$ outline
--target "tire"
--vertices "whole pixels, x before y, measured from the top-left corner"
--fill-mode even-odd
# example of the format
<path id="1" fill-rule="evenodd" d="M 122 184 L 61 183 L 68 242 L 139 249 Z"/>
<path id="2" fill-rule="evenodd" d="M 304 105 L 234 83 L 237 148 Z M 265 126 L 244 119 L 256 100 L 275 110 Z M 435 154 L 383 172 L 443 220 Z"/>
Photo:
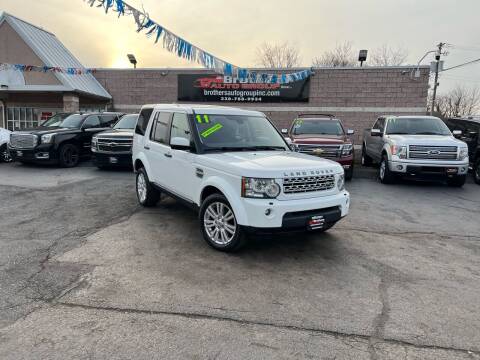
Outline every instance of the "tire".
<path id="1" fill-rule="evenodd" d="M 346 171 L 345 172 L 345 180 L 350 181 L 352 180 L 353 176 L 354 167 L 352 163 L 351 168 Z"/>
<path id="2" fill-rule="evenodd" d="M 371 157 L 367 155 L 366 150 L 365 144 L 364 143 L 362 147 L 362 151 L 361 162 L 362 166 L 371 166 L 373 162 L 372 158 Z"/>
<path id="3" fill-rule="evenodd" d="M 233 252 L 239 250 L 246 242 L 246 235 L 244 229 L 237 223 L 235 215 L 227 199 L 221 194 L 212 194 L 205 199 L 201 206 L 199 216 L 200 227 L 204 238 L 208 245 L 217 250 L 225 252 Z"/>
<path id="4" fill-rule="evenodd" d="M 76 145 L 72 144 L 65 144 L 60 146 L 59 153 L 59 164 L 61 167 L 68 168 L 76 167 L 78 165 L 80 158 L 80 151 L 78 147 Z"/>
<path id="5" fill-rule="evenodd" d="M 388 158 L 386 154 L 384 154 L 380 163 L 378 177 L 381 183 L 386 184 L 390 184 L 394 182 L 394 175 L 390 170 L 388 164 Z"/>
<path id="6" fill-rule="evenodd" d="M 467 176 L 468 175 L 457 175 L 457 176 L 447 179 L 447 185 L 451 187 L 461 187 L 465 184 Z"/>
<path id="7" fill-rule="evenodd" d="M 140 168 L 137 173 L 136 180 L 136 191 L 138 202 L 144 207 L 153 207 L 159 202 L 160 198 L 160 192 L 152 186 L 149 180 L 147 173 L 144 168 Z"/>
<path id="8" fill-rule="evenodd" d="M 475 183 L 480 185 L 480 158 L 478 158 L 475 163 L 473 170 L 474 175 L 474 179 Z"/>
<path id="9" fill-rule="evenodd" d="M 13 161 L 13 158 L 11 157 L 6 144 L 5 144 L 1 146 L 0 147 L 0 162 L 4 162 L 8 163 Z"/>

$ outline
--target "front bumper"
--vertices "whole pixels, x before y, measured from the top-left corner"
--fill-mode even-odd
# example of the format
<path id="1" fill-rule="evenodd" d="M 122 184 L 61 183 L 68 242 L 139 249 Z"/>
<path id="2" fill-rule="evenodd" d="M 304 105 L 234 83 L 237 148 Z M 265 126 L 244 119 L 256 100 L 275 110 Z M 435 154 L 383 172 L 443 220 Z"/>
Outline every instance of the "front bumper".
<path id="1" fill-rule="evenodd" d="M 13 160 L 16 161 L 30 162 L 50 164 L 55 163 L 58 161 L 57 151 L 56 153 L 51 145 L 43 144 L 31 149 L 20 149 L 9 147 L 7 147 Z"/>
<path id="2" fill-rule="evenodd" d="M 467 175 L 469 166 L 468 159 L 464 162 L 454 161 L 429 162 L 415 161 L 410 161 L 406 160 L 402 161 L 395 160 L 389 162 L 389 169 L 393 172 L 402 175 L 438 177 L 450 177 L 458 175 Z"/>
<path id="3" fill-rule="evenodd" d="M 243 217 L 236 219 L 240 225 L 252 228 L 257 228 L 283 230 L 287 231 L 299 228 L 307 229 L 307 220 L 316 215 L 325 215 L 325 221 L 328 223 L 334 223 L 347 215 L 349 211 L 350 201 L 350 194 L 345 189 L 339 193 L 335 195 L 305 199 L 292 200 L 258 199 L 242 199 L 243 211 Z M 338 211 L 331 212 L 336 208 Z"/>
<path id="4" fill-rule="evenodd" d="M 127 167 L 132 166 L 132 153 L 124 153 L 120 154 L 112 153 L 108 153 L 92 152 L 92 158 L 93 162 L 96 166 L 105 167 Z"/>

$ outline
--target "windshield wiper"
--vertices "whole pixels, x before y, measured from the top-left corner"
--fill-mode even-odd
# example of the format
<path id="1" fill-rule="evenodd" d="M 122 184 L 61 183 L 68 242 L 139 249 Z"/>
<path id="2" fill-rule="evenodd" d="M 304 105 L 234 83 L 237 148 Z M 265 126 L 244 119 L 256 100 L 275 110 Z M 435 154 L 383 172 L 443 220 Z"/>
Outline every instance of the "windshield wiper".
<path id="1" fill-rule="evenodd" d="M 266 150 L 281 150 L 286 151 L 285 147 L 281 146 L 252 146 L 250 147 L 224 147 L 208 148 L 204 150 L 207 151 L 247 151 Z"/>
<path id="2" fill-rule="evenodd" d="M 410 133 L 404 132 L 389 132 L 391 133 L 387 133 L 387 135 L 407 135 Z"/>
<path id="3" fill-rule="evenodd" d="M 285 147 L 281 146 L 255 146 L 251 147 L 248 147 L 248 149 L 257 150 L 281 150 L 286 151 Z"/>
<path id="4" fill-rule="evenodd" d="M 415 133 L 415 135 L 442 135 L 442 134 L 435 132 L 417 132 L 419 133 Z"/>

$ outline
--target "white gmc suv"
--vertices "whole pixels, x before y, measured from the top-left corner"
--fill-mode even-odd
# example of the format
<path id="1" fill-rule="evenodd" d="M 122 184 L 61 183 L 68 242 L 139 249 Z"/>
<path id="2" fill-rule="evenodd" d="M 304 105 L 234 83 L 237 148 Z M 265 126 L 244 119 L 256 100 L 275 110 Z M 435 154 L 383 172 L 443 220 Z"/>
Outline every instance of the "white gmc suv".
<path id="1" fill-rule="evenodd" d="M 335 162 L 291 151 L 281 134 L 262 113 L 218 106 L 186 105 L 145 105 L 138 118 L 133 141 L 133 162 L 136 175 L 137 200 L 144 206 L 154 206 L 160 200 L 160 193 L 170 195 L 198 210 L 201 230 L 208 244 L 217 250 L 233 251 L 241 247 L 248 233 L 261 231 L 270 232 L 277 230 L 326 230 L 348 214 L 350 199 L 344 185 L 344 169 Z"/>

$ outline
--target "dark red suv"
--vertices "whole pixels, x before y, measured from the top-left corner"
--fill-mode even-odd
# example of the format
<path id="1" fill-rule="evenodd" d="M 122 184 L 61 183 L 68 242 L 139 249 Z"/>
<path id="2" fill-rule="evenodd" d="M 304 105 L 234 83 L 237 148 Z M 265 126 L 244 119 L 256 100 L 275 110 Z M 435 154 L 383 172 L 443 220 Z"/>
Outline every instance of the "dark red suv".
<path id="1" fill-rule="evenodd" d="M 333 115 L 323 114 L 300 114 L 293 122 L 290 129 L 282 129 L 282 133 L 290 138 L 297 148 L 299 152 L 324 158 L 330 159 L 339 163 L 344 167 L 346 179 L 351 179 L 353 175 L 354 157 L 353 140 L 349 137 L 354 134 L 353 130 L 345 129 L 341 121 Z"/>

